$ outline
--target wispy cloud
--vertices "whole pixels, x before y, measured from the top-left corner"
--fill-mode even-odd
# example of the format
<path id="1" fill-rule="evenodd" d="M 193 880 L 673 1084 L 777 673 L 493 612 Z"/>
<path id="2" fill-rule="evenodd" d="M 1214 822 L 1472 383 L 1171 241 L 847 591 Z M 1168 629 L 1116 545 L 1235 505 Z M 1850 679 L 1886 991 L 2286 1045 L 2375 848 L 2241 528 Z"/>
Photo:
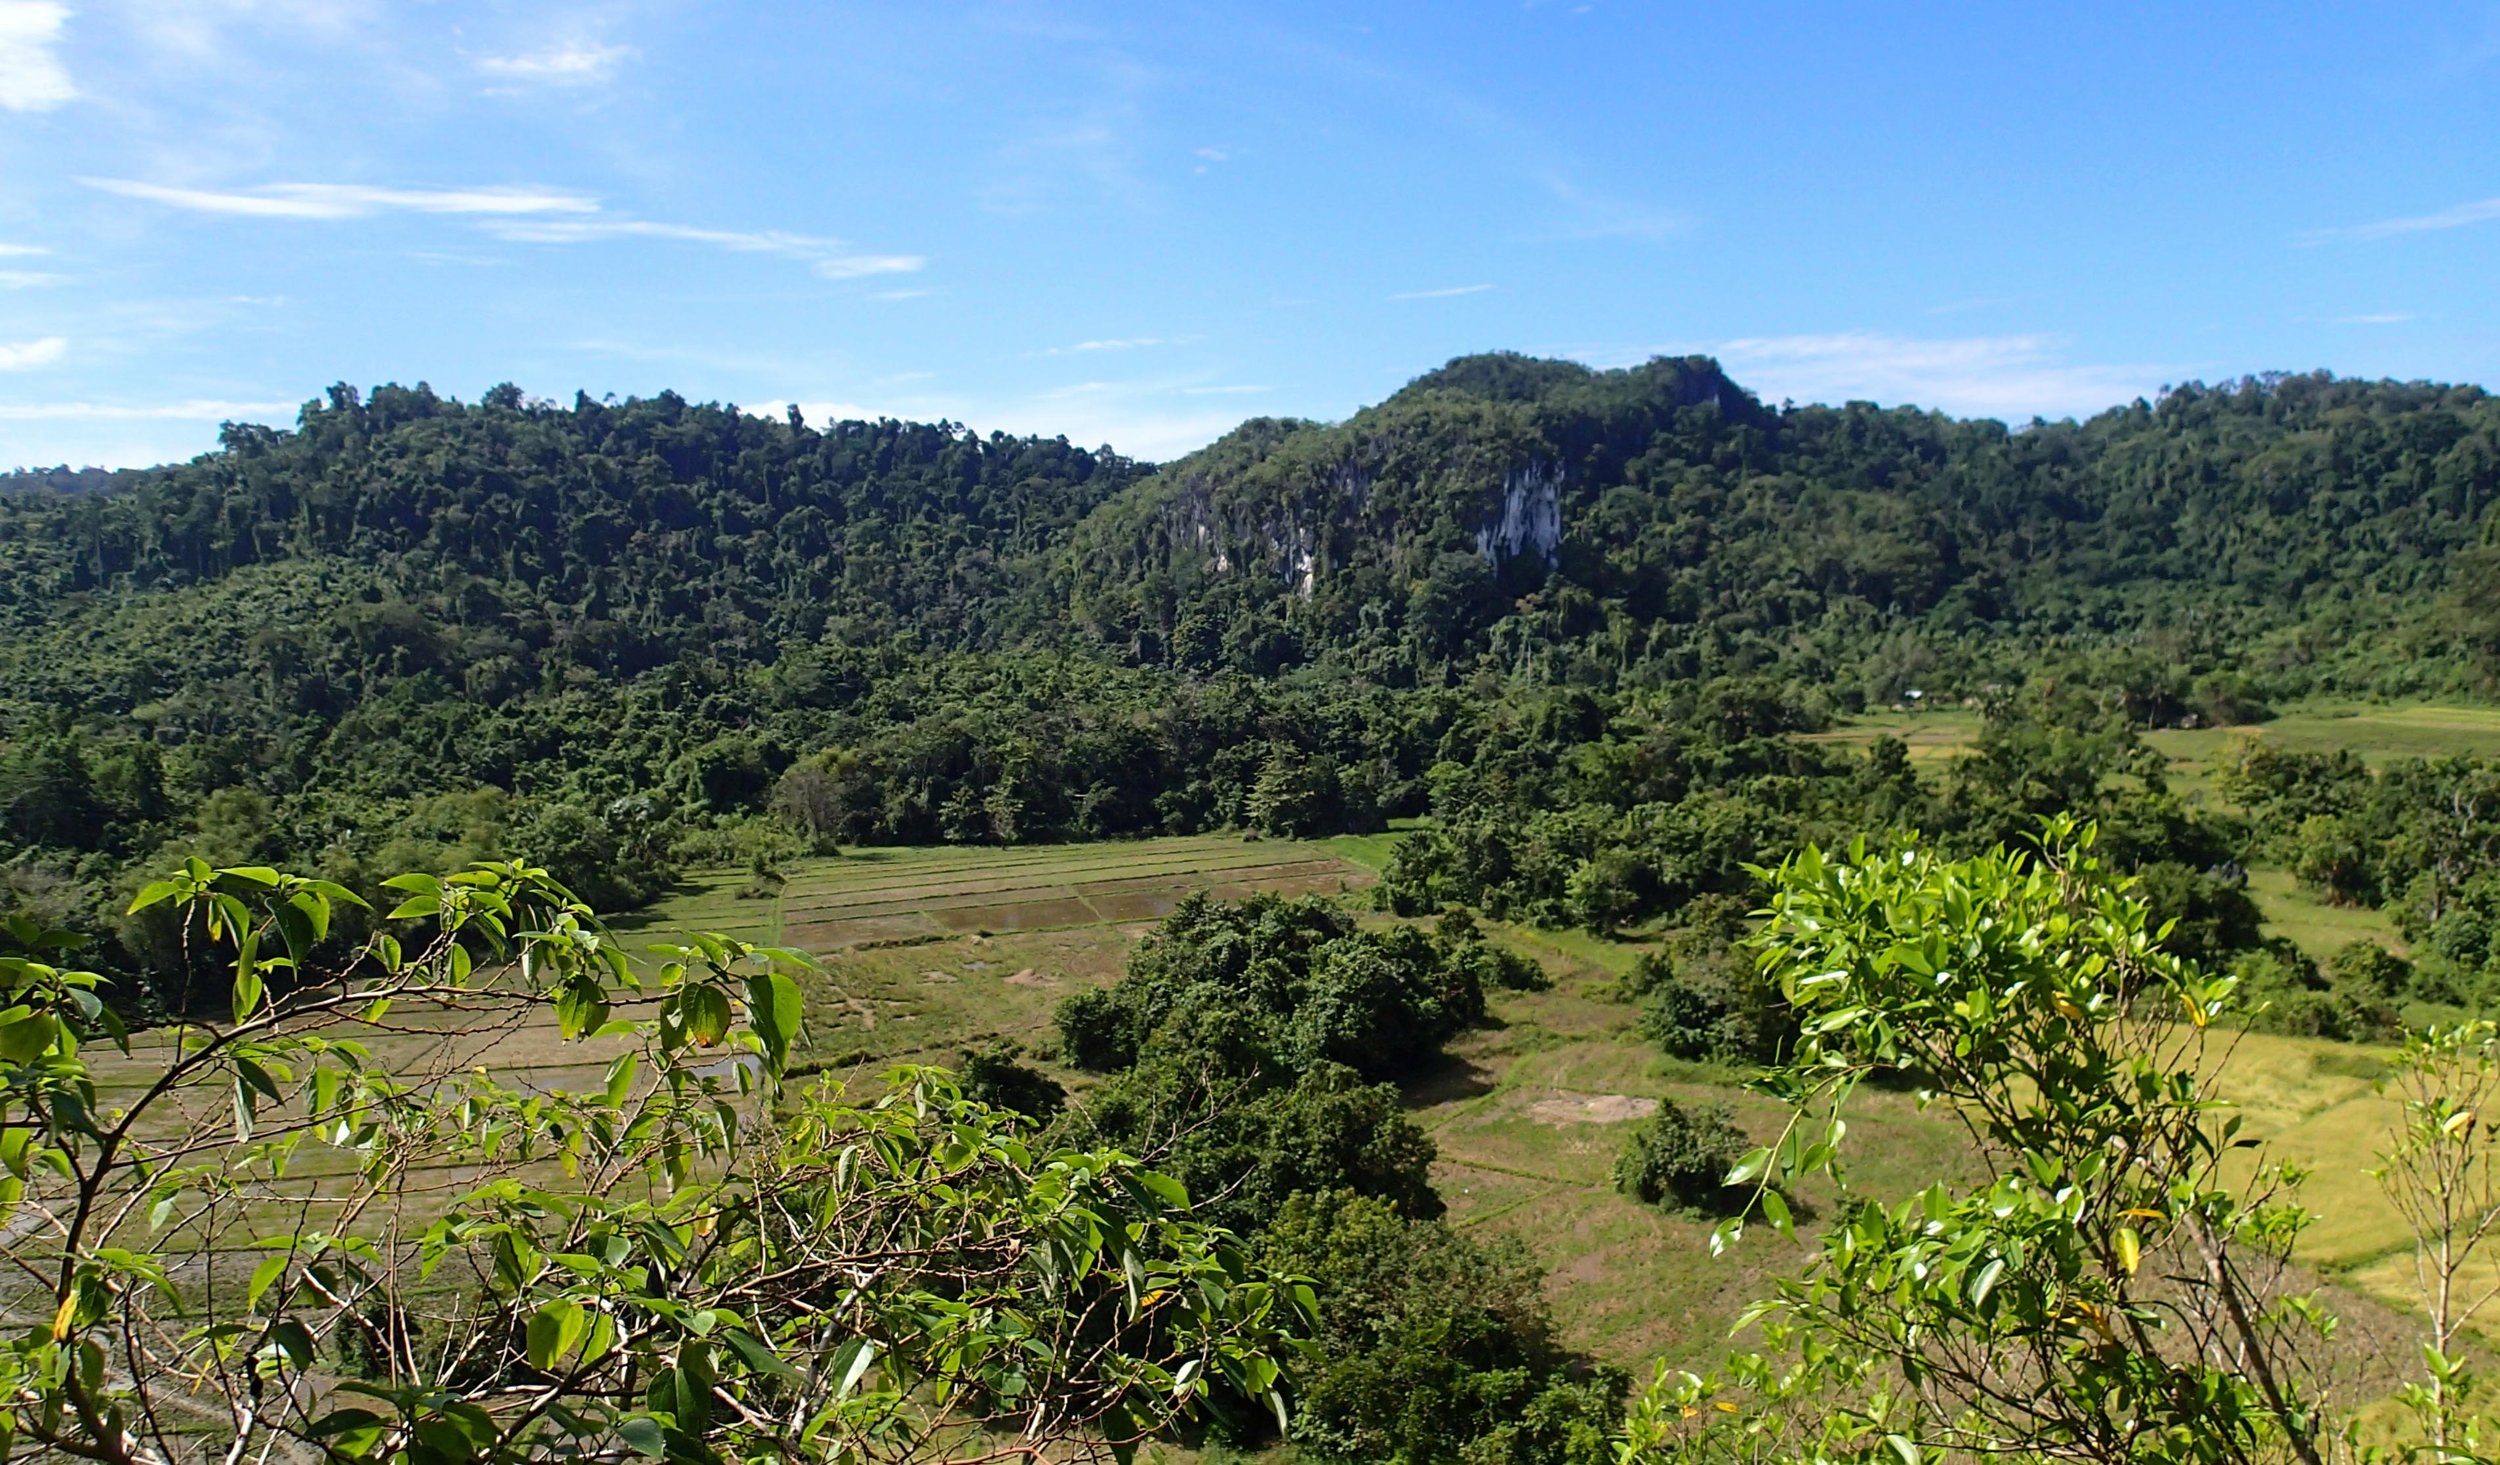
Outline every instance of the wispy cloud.
<path id="1" fill-rule="evenodd" d="M 1868 400 L 2013 420 L 2084 415 L 2156 390 L 2162 380 L 2184 374 L 2142 364 L 2080 364 L 2063 361 L 2064 341 L 2047 334 L 1929 339 L 1860 332 L 1742 338 L 1721 343 L 1716 352 L 1740 382 L 1771 400 L 1788 398 L 1829 403 Z"/>
<path id="2" fill-rule="evenodd" d="M 937 293 L 933 290 L 926 288 L 903 288 L 875 292 L 867 298 L 878 301 L 896 302 L 927 297 Z"/>
<path id="3" fill-rule="evenodd" d="M 1270 385 L 1237 384 L 1233 385 L 1205 385 L 1179 388 L 1181 395 L 1196 396 L 1258 394 L 1270 392 L 1276 389 Z"/>
<path id="4" fill-rule="evenodd" d="M 64 337 L 52 336 L 15 344 L 0 343 L 0 371 L 20 370 L 48 364 L 60 360 L 66 352 L 68 343 Z"/>
<path id="5" fill-rule="evenodd" d="M 151 420 L 217 422 L 291 416 L 299 410 L 298 403 L 196 399 L 164 404 L 135 404 L 80 402 L 39 404 L 0 404 L 0 421 L 52 421 L 69 420 L 132 421 Z"/>
<path id="6" fill-rule="evenodd" d="M 81 178 L 82 184 L 109 193 L 199 212 L 250 217 L 328 220 L 357 218 L 392 211 L 443 215 L 516 216 L 595 213 L 598 200 L 581 194 L 542 188 L 495 186 L 448 189 L 397 189 L 344 184 L 274 183 L 243 191 L 219 191 L 174 187 L 124 179 Z"/>
<path id="7" fill-rule="evenodd" d="M 2412 321 L 2417 318 L 2412 312 L 2377 312 L 2337 317 L 2335 323 L 2346 325 L 2388 325 Z"/>
<path id="8" fill-rule="evenodd" d="M 1394 301 L 1409 301 L 1448 298 L 1488 292 L 1495 288 L 1491 283 L 1479 283 L 1468 285 L 1393 293 L 1389 298 Z"/>
<path id="9" fill-rule="evenodd" d="M 608 80 L 620 65 L 638 53 L 630 46 L 566 42 L 533 52 L 505 55 L 487 55 L 476 58 L 475 66 L 482 74 L 507 82 L 568 86 L 592 85 Z"/>
<path id="10" fill-rule="evenodd" d="M 0 257 L 30 257 L 46 255 L 50 252 L 46 247 L 0 242 Z"/>
<path id="11" fill-rule="evenodd" d="M 1187 344 L 1203 340 L 1199 334 L 1168 337 L 1150 336 L 1093 339 L 1079 342 L 1069 346 L 1049 348 L 1034 354 L 1050 357 L 1123 351 Z"/>
<path id="12" fill-rule="evenodd" d="M 1060 436 L 1086 446 L 1109 444 L 1127 455 L 1162 462 L 1202 447 L 1240 424 L 1241 416 L 1212 403 L 1192 404 L 1177 399 L 1200 394 L 1197 385 L 1166 380 L 1088 380 L 1028 394 L 997 397 L 971 397 L 945 392 L 913 392 L 887 396 L 810 399 L 803 394 L 798 402 L 808 421 L 820 426 L 830 421 L 888 416 L 923 421 L 946 419 L 969 424 L 978 430 Z M 788 410 L 784 400 L 747 405 L 747 411 L 778 418 Z M 1214 387 L 1217 392 L 1265 389 Z"/>
<path id="13" fill-rule="evenodd" d="M 286 182 L 239 190 L 193 189 L 115 178 L 82 178 L 84 185 L 112 194 L 204 213 L 269 219 L 344 220 L 395 212 L 472 217 L 494 236 L 509 242 L 562 245 L 619 239 L 650 239 L 696 244 L 735 252 L 777 255 L 802 261 L 820 277 L 838 281 L 921 270 L 927 262 L 921 255 L 855 253 L 841 240 L 784 231 L 733 230 L 606 216 L 597 197 L 561 189 L 502 185 L 443 189 L 384 188 L 364 185 Z"/>
<path id="14" fill-rule="evenodd" d="M 2464 203 L 2429 214 L 2392 218 L 2358 226 L 2316 230 L 2302 236 L 2302 243 L 2316 243 L 2339 239 L 2374 240 L 2416 233 L 2448 230 L 2500 219 L 2500 197 Z"/>
<path id="15" fill-rule="evenodd" d="M 6 269 L 0 269 L 0 289 L 14 289 L 35 288 L 63 283 L 68 277 L 55 273 Z"/>
<path id="16" fill-rule="evenodd" d="M 79 95 L 58 52 L 70 11 L 56 0 L 0 0 L 0 108 L 15 112 L 43 112 L 69 102 Z"/>
<path id="17" fill-rule="evenodd" d="M 841 240 L 779 231 L 738 231 L 625 219 L 557 220 L 502 222 L 489 228 L 497 237 L 517 242 L 567 244 L 619 238 L 648 238 L 699 244 L 736 252 L 769 254 L 803 260 L 822 278 L 840 280 L 887 274 L 917 272 L 927 263 L 920 255 L 853 254 Z"/>
<path id="18" fill-rule="evenodd" d="M 1555 237 L 1572 240 L 1627 239 L 1655 242 L 1688 232 L 1692 222 L 1687 215 L 1627 200 L 1584 186 L 1555 171 L 1548 171 L 1537 180 L 1565 210 L 1565 220 L 1555 232 Z"/>
<path id="19" fill-rule="evenodd" d="M 2014 303 L 2013 297 L 1975 297 L 1926 307 L 1922 313 L 1931 316 L 1959 314 L 2001 307 Z"/>

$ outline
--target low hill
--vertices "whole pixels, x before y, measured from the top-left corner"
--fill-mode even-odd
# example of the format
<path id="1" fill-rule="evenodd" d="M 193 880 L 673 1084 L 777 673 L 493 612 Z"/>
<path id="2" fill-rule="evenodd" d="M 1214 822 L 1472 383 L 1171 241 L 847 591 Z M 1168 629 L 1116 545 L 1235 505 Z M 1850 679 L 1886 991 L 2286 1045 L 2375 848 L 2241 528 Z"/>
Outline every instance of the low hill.
<path id="1" fill-rule="evenodd" d="M 2111 688 L 2140 723 L 2243 719 L 2278 697 L 2465 693 L 2498 645 L 2486 520 L 2500 489 L 2500 406 L 2478 388 L 2281 375 L 2182 388 L 2081 421 L 2010 427 L 1906 408 L 1767 406 L 1703 357 L 1617 370 L 1491 354 L 1455 360 L 1339 424 L 1260 419 L 1160 469 L 1054 438 L 982 436 L 956 424 L 775 420 L 676 397 L 550 404 L 505 386 L 467 404 L 419 388 L 333 389 L 286 431 L 236 425 L 193 462 L 131 473 L 15 475 L 0 494 L 0 854 L 14 905 L 96 930 L 125 900 L 134 868 L 177 852 L 316 865 L 340 877 L 521 849 L 558 863 L 607 905 L 643 901 L 683 859 L 769 863 L 808 843 L 1025 842 L 1257 826 L 1310 835 L 1426 812 L 1428 772 L 1504 718 L 1539 718 L 1538 745 L 1699 705 L 1674 689 L 1769 674 L 1824 712 L 2066 675 Z M 121 959 L 144 964 L 149 937 L 125 926 Z"/>

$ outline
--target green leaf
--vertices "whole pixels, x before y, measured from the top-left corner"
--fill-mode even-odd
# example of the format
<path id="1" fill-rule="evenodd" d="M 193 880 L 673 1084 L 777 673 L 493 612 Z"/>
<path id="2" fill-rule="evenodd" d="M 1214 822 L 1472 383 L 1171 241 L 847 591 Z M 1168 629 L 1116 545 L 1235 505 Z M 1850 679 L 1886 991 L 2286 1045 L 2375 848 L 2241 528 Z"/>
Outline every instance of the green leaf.
<path id="1" fill-rule="evenodd" d="M 622 1108 L 630 1098 L 639 1067 L 638 1054 L 626 1053 L 618 1057 L 607 1069 L 604 1098 L 611 1107 Z"/>
<path id="2" fill-rule="evenodd" d="M 622 1422 L 618 1427 L 617 1433 L 625 1445 L 636 1454 L 655 1459 L 664 1457 L 667 1451 L 665 1434 L 658 1422 L 648 1415 L 638 1414 Z"/>
<path id="3" fill-rule="evenodd" d="M 751 1022 L 777 1069 L 786 1064 L 788 1051 L 799 1035 L 801 1023 L 801 995 L 795 982 L 778 972 L 770 972 L 748 979 L 747 994 Z"/>
<path id="4" fill-rule="evenodd" d="M 254 1269 L 247 1286 L 246 1305 L 247 1311 L 257 1310 L 261 1298 L 285 1272 L 291 1260 L 289 1253 L 281 1252 L 265 1259 Z"/>
<path id="5" fill-rule="evenodd" d="M 550 1371 L 581 1342 L 586 1329 L 586 1310 L 570 1299 L 559 1299 L 546 1304 L 533 1314 L 525 1330 L 525 1353 L 531 1365 L 543 1372 Z"/>
<path id="6" fill-rule="evenodd" d="M 680 1014 L 690 1040 L 698 1047 L 714 1047 L 724 1040 L 730 1028 L 731 1014 L 729 1000 L 717 989 L 708 985 L 693 985 L 681 989 L 678 997 Z"/>
<path id="7" fill-rule="evenodd" d="M 34 1062 L 51 1049 L 59 1031 L 58 1020 L 46 1013 L 30 1013 L 0 1025 L 0 1060 L 22 1064 Z"/>
<path id="8" fill-rule="evenodd" d="M 259 964 L 253 960 L 247 943 L 245 950 L 238 959 L 232 997 L 232 1010 L 234 1021 L 239 1022 L 248 1020 L 258 1008 L 265 989 Z"/>
<path id="9" fill-rule="evenodd" d="M 1923 1455 L 1920 1447 L 1904 1435 L 1894 1433 L 1885 1435 L 1883 1444 L 1903 1465 L 1919 1465 Z"/>
<path id="10" fill-rule="evenodd" d="M 1973 1282 L 1970 1295 L 1971 1306 L 1976 1307 L 1983 1305 L 1994 1289 L 2006 1268 L 2005 1258 L 2000 1256 L 1992 1258 L 1983 1266 Z"/>
<path id="11" fill-rule="evenodd" d="M 566 983 L 557 993 L 556 1004 L 560 1035 L 568 1040 L 579 1038 L 605 1025 L 611 1010 L 604 991 L 593 981 L 577 979 Z"/>
<path id="12" fill-rule="evenodd" d="M 877 1345 L 870 1339 L 860 1337 L 849 1340 L 837 1350 L 832 1360 L 835 1385 L 833 1397 L 838 1400 L 848 1397 L 874 1362 L 878 1352 Z"/>
<path id="13" fill-rule="evenodd" d="M 142 887 L 125 913 L 134 914 L 181 894 L 192 888 L 187 881 L 163 880 L 150 883 Z"/>

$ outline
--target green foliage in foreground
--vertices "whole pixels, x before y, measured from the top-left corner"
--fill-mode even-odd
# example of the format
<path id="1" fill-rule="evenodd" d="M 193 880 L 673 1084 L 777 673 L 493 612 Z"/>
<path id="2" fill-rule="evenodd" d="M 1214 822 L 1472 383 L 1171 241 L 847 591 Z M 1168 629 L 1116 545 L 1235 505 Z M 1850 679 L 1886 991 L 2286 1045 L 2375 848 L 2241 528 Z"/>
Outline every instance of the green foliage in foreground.
<path id="1" fill-rule="evenodd" d="M 1775 872 L 1762 958 L 1800 1011 L 1798 1047 L 1761 1082 L 1794 1109 L 1784 1138 L 1740 1161 L 1729 1180 L 1756 1185 L 1765 1216 L 1785 1234 L 1793 1225 L 1781 1191 L 1842 1166 L 1850 1095 L 1870 1078 L 1905 1083 L 1968 1129 L 1988 1177 L 1970 1188 L 1941 1183 L 1900 1201 L 1856 1200 L 1821 1233 L 1813 1262 L 1755 1310 L 1804 1365 L 1838 1387 L 1817 1446 L 1825 1458 L 1957 1456 L 2225 1463 L 2284 1456 L 2316 1465 L 2330 1449 L 2334 1419 L 2306 1357 L 2332 1321 L 2290 1283 L 2290 1245 L 2308 1218 L 2290 1197 L 2298 1176 L 2260 1167 L 2253 1180 L 2229 1164 L 2240 1134 L 2212 1087 L 2222 1050 L 2206 1038 L 2235 1012 L 2237 984 L 2164 952 L 2145 906 L 2093 854 L 2094 831 L 2056 824 L 2036 857 L 1996 851 L 1958 862 L 1915 848 L 1800 853 Z M 1712 1419 L 1652 1442 L 1660 1458 L 1743 1459 L 1745 1425 Z"/>
<path id="2" fill-rule="evenodd" d="M 1118 1454 L 1213 1407 L 1284 1413 L 1283 1382 L 1316 1316 L 1313 1295 L 1193 1216 L 1181 1185 L 1118 1154 L 1042 1148 L 935 1072 L 906 1071 L 872 1104 L 780 1085 L 802 1019 L 790 953 L 697 935 L 645 977 L 544 871 L 515 863 L 390 881 L 404 898 L 346 963 L 307 967 L 349 891 L 260 868 L 192 865 L 142 894 L 232 960 L 228 1019 L 179 1026 L 146 1051 L 145 1087 L 124 1107 L 102 1103 L 97 1045 L 128 1042 L 92 977 L 31 956 L 0 957 L 0 1199 L 8 1231 L 8 1305 L 43 1318 L 0 1344 L 0 1456 L 128 1462 L 291 1455 L 412 1464 L 641 1457 L 681 1462 L 912 1459 L 973 1448 L 1058 1457 Z M 448 1054 L 531 1023 L 613 1056 L 599 1087 L 580 1093 L 503 1079 Z M 426 1067 L 393 1062 L 402 1029 L 433 1039 Z M 16 939 L 52 948 L 58 934 L 19 929 Z"/>

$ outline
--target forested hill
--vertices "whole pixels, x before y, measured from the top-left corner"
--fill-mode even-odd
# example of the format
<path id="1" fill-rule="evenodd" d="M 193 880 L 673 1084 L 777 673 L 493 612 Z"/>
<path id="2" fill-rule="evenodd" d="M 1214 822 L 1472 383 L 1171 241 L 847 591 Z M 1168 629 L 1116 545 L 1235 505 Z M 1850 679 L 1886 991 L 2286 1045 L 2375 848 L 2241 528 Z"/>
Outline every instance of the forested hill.
<path id="1" fill-rule="evenodd" d="M 959 426 L 768 419 L 675 398 L 552 405 L 503 387 L 472 404 L 404 388 L 333 389 L 288 431 L 231 426 L 214 454 L 144 473 L 14 475 L 0 499 L 0 849 L 16 904 L 69 918 L 115 905 L 132 866 L 177 850 L 320 865 L 343 878 L 518 848 L 563 861 L 605 903 L 641 898 L 671 859 L 755 858 L 774 840 L 1019 840 L 1220 827 L 1300 802 L 1353 822 L 1424 808 L 1426 769 L 1554 687 L 1606 699 L 1553 725 L 1595 727 L 1647 697 L 1647 718 L 1727 676 L 1769 672 L 1826 711 L 1922 690 L 1951 696 L 2082 666 L 2143 721 L 2244 713 L 2266 699 L 2321 690 L 2448 693 L 2477 686 L 2495 598 L 2484 524 L 2500 487 L 2500 407 L 2480 389 L 2289 376 L 2183 388 L 2082 422 L 2008 427 L 1903 408 L 1769 408 L 1700 357 L 1610 372 L 1502 354 L 1457 360 L 1340 425 L 1260 420 L 1161 470 L 1055 439 L 981 437 Z"/>
<path id="2" fill-rule="evenodd" d="M 1273 667 L 1339 647 L 1392 674 L 1488 654 L 1505 670 L 1602 683 L 1784 665 L 1868 697 L 2002 676 L 2044 640 L 2084 644 L 2157 632 L 2190 639 L 2193 655 L 2297 680 L 2446 677 L 2413 655 L 2340 662 L 2356 630 L 2404 633 L 2446 583 L 2448 556 L 2477 542 L 2500 481 L 2500 407 L 2482 390 L 2290 376 L 2184 388 L 2091 419 L 2025 427 L 1865 405 L 1769 410 L 1699 357 L 1610 373 L 1510 356 L 1462 359 L 1336 427 L 1255 422 L 1109 502 L 1079 530 L 1070 578 L 1081 622 L 1104 643 L 1138 659 Z"/>

